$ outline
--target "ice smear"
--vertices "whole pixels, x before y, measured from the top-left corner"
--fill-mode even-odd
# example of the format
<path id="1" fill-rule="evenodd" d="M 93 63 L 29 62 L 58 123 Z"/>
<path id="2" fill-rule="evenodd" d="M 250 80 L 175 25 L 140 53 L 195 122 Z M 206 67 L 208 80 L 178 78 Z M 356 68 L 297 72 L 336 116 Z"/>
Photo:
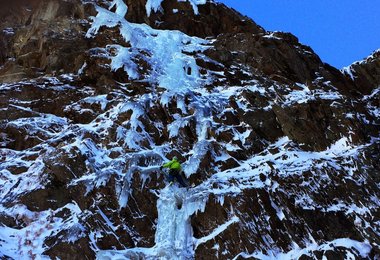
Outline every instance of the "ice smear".
<path id="1" fill-rule="evenodd" d="M 301 104 L 303 103 L 307 103 L 312 100 L 320 99 L 331 100 L 339 100 L 343 99 L 343 96 L 338 92 L 332 89 L 325 91 L 321 89 L 310 90 L 309 87 L 304 84 L 298 84 L 296 85 L 302 89 L 300 90 L 294 90 L 284 97 L 285 100 L 284 105 L 289 106 L 295 103 Z"/>
<path id="2" fill-rule="evenodd" d="M 19 195 L 29 191 L 35 190 L 43 188 L 46 183 L 47 179 L 46 175 L 44 173 L 45 165 L 42 159 L 38 158 L 36 161 L 28 165 L 29 167 L 27 171 L 21 175 L 15 175 L 4 168 L 9 164 L 15 161 L 1 163 L 4 165 L 0 165 L 0 193 L 2 199 L 3 197 L 2 203 L 10 199 L 11 200 Z"/>
<path id="3" fill-rule="evenodd" d="M 280 139 L 270 147 L 277 148 L 279 149 L 278 153 L 273 154 L 269 151 L 253 157 L 244 162 L 241 166 L 236 168 L 215 174 L 213 178 L 226 181 L 227 183 L 230 178 L 241 180 L 252 180 L 251 184 L 255 187 L 254 180 L 260 173 L 269 174 L 271 170 L 270 164 L 278 170 L 280 175 L 284 175 L 299 174 L 314 167 L 318 168 L 323 166 L 323 163 L 330 162 L 332 166 L 341 167 L 336 163 L 335 163 L 333 158 L 337 158 L 343 154 L 354 154 L 356 150 L 347 144 L 348 142 L 347 138 L 343 138 L 340 140 L 329 149 L 322 152 L 308 152 L 297 149 L 291 150 L 285 147 L 291 142 L 287 137 L 285 137 Z M 261 181 L 256 181 L 257 185 L 260 185 Z"/>
<path id="4" fill-rule="evenodd" d="M 87 37 L 93 37 L 103 25 L 110 28 L 118 26 L 121 34 L 126 41 L 130 43 L 131 47 L 126 47 L 119 45 L 111 45 L 107 46 L 108 51 L 116 53 L 113 56 L 109 55 L 112 70 L 123 68 L 131 79 L 143 79 L 155 85 L 157 84 L 164 88 L 172 90 L 181 90 L 189 88 L 195 88 L 201 86 L 205 80 L 200 77 L 199 70 L 194 57 L 185 53 L 194 53 L 201 52 L 207 48 L 208 41 L 193 37 L 188 36 L 182 32 L 165 30 L 155 30 L 144 24 L 136 24 L 127 22 L 120 13 L 127 8 L 124 3 L 117 3 L 116 14 L 99 6 L 95 7 L 98 13 L 93 22 L 92 26 L 87 33 Z M 142 75 L 136 61 L 142 59 L 150 65 L 149 73 Z M 159 1 L 150 2 L 155 9 Z M 140 53 L 147 53 L 145 57 Z"/>
<path id="5" fill-rule="evenodd" d="M 216 228 L 212 233 L 207 236 L 201 238 L 196 240 L 195 247 L 196 248 L 201 244 L 205 243 L 210 240 L 215 238 L 218 235 L 228 228 L 231 224 L 239 222 L 239 218 L 236 216 L 235 216 L 230 219 L 230 220 Z"/>
<path id="6" fill-rule="evenodd" d="M 256 252 L 252 254 L 241 253 L 233 259 L 246 258 L 244 259 L 253 258 L 263 260 L 277 260 L 298 259 L 302 256 L 308 256 L 313 257 L 313 251 L 322 251 L 324 252 L 330 250 L 335 251 L 337 247 L 341 247 L 352 250 L 350 254 L 354 253 L 358 257 L 364 258 L 368 257 L 372 247 L 367 241 L 361 242 L 347 238 L 342 238 L 327 242 L 320 245 L 313 243 L 305 248 L 301 248 L 297 246 L 292 250 L 286 253 L 279 253 L 275 251 L 269 251 L 269 254 L 265 254 L 261 252 Z"/>
<path id="7" fill-rule="evenodd" d="M 162 151 L 159 147 L 154 150 L 152 151 L 142 151 L 138 153 L 130 155 L 126 159 L 130 161 L 129 165 L 130 165 L 128 170 L 124 176 L 123 181 L 121 186 L 116 188 L 119 199 L 119 204 L 120 208 L 126 207 L 132 190 L 130 186 L 135 172 L 138 172 L 142 181 L 142 188 L 144 188 L 145 181 L 150 178 L 152 174 L 157 174 L 159 171 L 159 166 L 156 165 L 162 165 L 163 160 L 164 156 Z M 144 167 L 138 165 L 138 161 L 143 158 L 150 163 Z"/>
<path id="8" fill-rule="evenodd" d="M 148 16 L 150 16 L 152 10 L 155 12 L 159 12 L 157 11 L 163 12 L 163 10 L 161 6 L 161 3 L 164 1 L 162 0 L 148 0 L 146 4 L 146 11 Z M 207 0 L 178 0 L 181 1 L 189 1 L 192 6 L 195 14 L 198 15 L 199 13 L 198 9 L 198 5 L 201 5 L 206 4 Z"/>
<path id="9" fill-rule="evenodd" d="M 83 235 L 85 228 L 80 222 L 82 212 L 77 204 L 70 203 L 63 207 L 54 211 L 50 210 L 39 212 L 34 212 L 30 211 L 23 205 L 17 205 L 11 208 L 4 209 L 1 205 L 0 209 L 0 213 L 12 217 L 25 224 L 25 227 L 19 229 L 15 229 L 5 226 L 0 227 L 0 257 L 8 256 L 14 259 L 51 259 L 47 256 L 42 255 L 46 249 L 45 240 L 54 236 L 61 234 L 63 241 L 71 243 L 75 241 Z M 54 216 L 58 213 L 65 210 L 70 211 L 70 217 L 65 220 Z"/>
<path id="10" fill-rule="evenodd" d="M 40 114 L 40 116 L 31 118 L 21 118 L 14 120 L 10 121 L 6 126 L 11 126 L 15 128 L 22 129 L 26 129 L 30 135 L 39 135 L 45 139 L 55 136 L 58 132 L 62 131 L 67 127 L 68 123 L 67 119 L 59 117 L 49 114 Z"/>
<path id="11" fill-rule="evenodd" d="M 347 75 L 353 80 L 355 80 L 355 76 L 352 74 L 355 72 L 352 67 L 353 66 L 346 66 L 348 67 L 343 67 L 341 70 L 342 73 Z"/>
<path id="12" fill-rule="evenodd" d="M 145 6 L 146 8 L 147 17 L 148 16 L 150 16 L 152 9 L 155 12 L 163 12 L 163 10 L 161 6 L 161 4 L 163 0 L 148 0 Z"/>
<path id="13" fill-rule="evenodd" d="M 272 31 L 274 32 L 269 32 L 265 35 L 262 37 L 265 38 L 279 40 L 283 40 L 283 39 L 277 36 L 276 37 L 276 33 L 278 33 L 278 31 Z"/>
<path id="14" fill-rule="evenodd" d="M 368 110 L 372 115 L 374 118 L 379 119 L 380 117 L 380 108 L 378 104 L 378 100 L 380 96 L 380 86 L 376 88 L 375 88 L 370 95 L 366 95 L 361 99 L 365 102 L 367 102 L 367 106 Z M 369 123 L 368 121 L 367 123 Z"/>
<path id="15" fill-rule="evenodd" d="M 245 189 L 265 188 L 274 187 L 276 184 L 271 181 L 271 177 L 262 182 L 259 176 L 264 175 L 269 176 L 274 169 L 277 174 L 283 178 L 301 174 L 308 171 L 319 176 L 317 177 L 326 180 L 330 178 L 324 169 L 333 168 L 346 174 L 338 173 L 341 177 L 356 182 L 360 173 L 355 162 L 357 157 L 364 148 L 372 144 L 375 140 L 371 141 L 371 143 L 355 147 L 350 143 L 346 137 L 339 140 L 329 148 L 324 151 L 318 152 L 307 152 L 295 147 L 291 148 L 292 142 L 286 137 L 280 139 L 274 144 L 269 146 L 268 150 L 256 155 L 249 159 L 241 163 L 239 167 L 216 173 L 203 183 L 210 188 L 217 184 L 216 188 L 207 190 L 210 193 L 221 196 L 229 194 L 236 194 L 240 193 Z M 312 198 L 303 194 L 298 194 L 296 200 L 296 205 L 306 209 L 313 209 L 320 206 L 314 202 Z M 352 205 L 339 208 L 347 214 L 355 213 L 362 214 L 362 209 Z M 273 206 L 280 220 L 286 217 L 280 208 L 273 204 Z M 376 207 L 377 203 L 373 203 L 366 206 Z M 310 185 L 306 182 L 300 186 L 307 186 Z M 232 185 L 231 183 L 237 182 L 239 185 Z M 276 153 L 270 152 L 276 149 Z M 314 187 L 319 189 L 320 187 Z"/>
<path id="16" fill-rule="evenodd" d="M 123 17 L 127 14 L 128 8 L 126 4 L 125 4 L 123 0 L 113 0 L 113 1 L 110 6 L 109 9 L 111 9 L 115 6 L 116 6 L 116 10 L 115 13 L 121 17 Z"/>
<path id="17" fill-rule="evenodd" d="M 106 184 L 108 180 L 111 175 L 117 173 L 118 167 L 115 167 L 112 160 L 108 155 L 106 151 L 98 145 L 91 139 L 88 138 L 81 141 L 79 140 L 73 144 L 68 145 L 63 148 L 69 153 L 73 147 L 77 147 L 81 153 L 87 157 L 86 164 L 91 173 L 75 180 L 73 184 L 80 182 L 84 182 L 88 184 L 87 191 L 88 192 L 94 187 L 99 187 Z"/>

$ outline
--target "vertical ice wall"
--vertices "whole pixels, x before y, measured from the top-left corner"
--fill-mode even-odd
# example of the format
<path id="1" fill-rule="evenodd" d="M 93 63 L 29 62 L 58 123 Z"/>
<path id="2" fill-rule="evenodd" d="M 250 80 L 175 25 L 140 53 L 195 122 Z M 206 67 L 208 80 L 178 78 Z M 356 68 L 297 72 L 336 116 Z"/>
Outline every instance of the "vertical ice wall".
<path id="1" fill-rule="evenodd" d="M 175 186 L 169 186 L 162 190 L 161 191 L 160 196 L 157 202 L 158 216 L 157 228 L 155 236 L 155 240 L 157 251 L 157 256 L 175 259 L 186 259 L 190 258 L 194 255 L 193 236 L 193 232 L 191 224 L 191 215 L 200 209 L 204 208 L 205 204 L 203 201 L 187 201 L 186 197 L 188 193 L 186 189 L 182 189 Z"/>

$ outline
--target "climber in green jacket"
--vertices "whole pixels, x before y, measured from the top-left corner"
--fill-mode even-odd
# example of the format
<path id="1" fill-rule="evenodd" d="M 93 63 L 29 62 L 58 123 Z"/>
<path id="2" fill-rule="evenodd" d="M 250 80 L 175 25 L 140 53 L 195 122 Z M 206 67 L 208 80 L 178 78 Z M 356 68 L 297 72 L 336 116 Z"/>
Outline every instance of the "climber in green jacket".
<path id="1" fill-rule="evenodd" d="M 172 160 L 172 161 L 166 163 L 161 166 L 160 169 L 167 168 L 169 169 L 168 179 L 171 184 L 175 178 L 179 184 L 183 187 L 188 187 L 181 176 L 181 165 L 176 156 L 174 156 Z"/>

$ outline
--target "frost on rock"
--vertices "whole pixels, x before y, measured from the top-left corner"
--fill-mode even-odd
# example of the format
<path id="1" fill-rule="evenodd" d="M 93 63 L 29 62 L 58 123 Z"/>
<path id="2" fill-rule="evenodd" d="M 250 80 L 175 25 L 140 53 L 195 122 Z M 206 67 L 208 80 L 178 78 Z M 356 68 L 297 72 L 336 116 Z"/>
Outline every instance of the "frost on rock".
<path id="1" fill-rule="evenodd" d="M 295 90 L 291 92 L 286 96 L 285 97 L 285 105 L 289 105 L 293 103 L 298 103 L 298 104 L 310 102 L 308 101 L 312 100 L 320 99 L 331 100 L 338 100 L 343 98 L 343 96 L 337 92 L 335 91 L 329 91 L 315 90 L 311 91 L 306 85 L 301 84 L 297 84 L 298 87 L 302 88 L 302 90 Z"/>

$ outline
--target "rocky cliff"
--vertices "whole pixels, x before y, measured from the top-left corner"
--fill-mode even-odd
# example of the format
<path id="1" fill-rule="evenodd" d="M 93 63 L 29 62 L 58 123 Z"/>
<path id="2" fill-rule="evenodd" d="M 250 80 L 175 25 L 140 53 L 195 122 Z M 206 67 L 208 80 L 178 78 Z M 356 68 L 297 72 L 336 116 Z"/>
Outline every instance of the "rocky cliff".
<path id="1" fill-rule="evenodd" d="M 132 0 L 52 0 L 0 2 L 0 255 L 2 259 L 320 259 L 374 259 L 380 256 L 380 163 L 380 60 L 379 51 L 341 71 L 323 63 L 313 50 L 288 33 L 266 31 L 251 20 L 221 4 L 203 0 L 176 1 Z M 160 165 L 174 156 L 179 157 L 191 187 L 168 186 Z"/>

